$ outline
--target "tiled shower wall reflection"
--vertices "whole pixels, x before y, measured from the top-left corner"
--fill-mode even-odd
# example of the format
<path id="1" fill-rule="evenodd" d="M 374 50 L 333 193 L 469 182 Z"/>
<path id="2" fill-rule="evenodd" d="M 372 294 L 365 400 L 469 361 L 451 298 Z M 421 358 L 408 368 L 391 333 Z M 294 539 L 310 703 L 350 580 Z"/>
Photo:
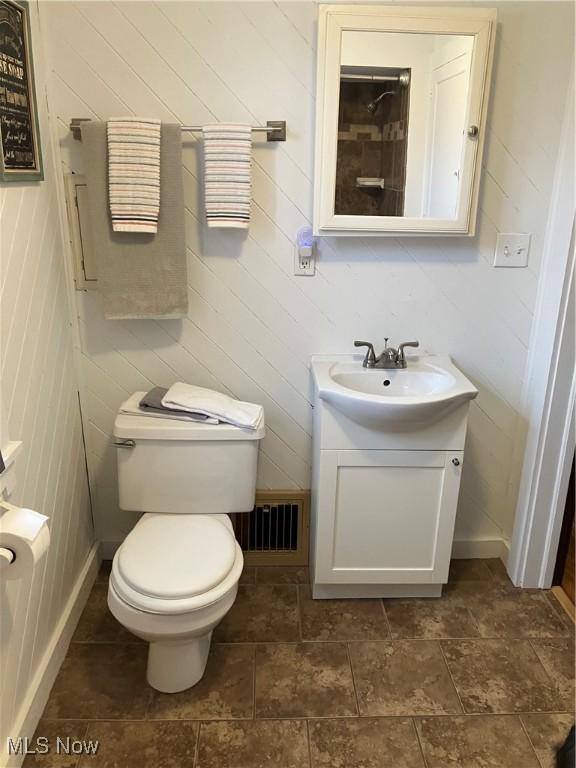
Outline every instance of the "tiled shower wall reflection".
<path id="1" fill-rule="evenodd" d="M 342 215 L 379 215 L 402 216 L 404 207 L 404 190 L 406 170 L 407 132 L 409 93 L 409 88 L 400 88 L 384 83 L 342 82 L 340 94 L 336 183 L 335 213 Z M 357 188 L 357 180 L 360 176 L 384 180 L 384 188 Z M 397 92 L 381 99 L 374 114 L 369 111 L 368 106 L 384 92 L 393 90 Z"/>

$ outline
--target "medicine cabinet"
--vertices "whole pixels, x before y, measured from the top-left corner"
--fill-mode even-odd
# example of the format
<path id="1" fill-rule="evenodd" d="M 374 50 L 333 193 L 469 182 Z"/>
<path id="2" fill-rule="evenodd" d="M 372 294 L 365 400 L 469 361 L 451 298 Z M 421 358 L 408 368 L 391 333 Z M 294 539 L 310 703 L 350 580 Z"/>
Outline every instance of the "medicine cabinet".
<path id="1" fill-rule="evenodd" d="M 345 5 L 319 6 L 314 223 L 315 234 L 344 235 L 474 235 L 496 21 L 496 11 L 484 8 L 431 8 Z"/>

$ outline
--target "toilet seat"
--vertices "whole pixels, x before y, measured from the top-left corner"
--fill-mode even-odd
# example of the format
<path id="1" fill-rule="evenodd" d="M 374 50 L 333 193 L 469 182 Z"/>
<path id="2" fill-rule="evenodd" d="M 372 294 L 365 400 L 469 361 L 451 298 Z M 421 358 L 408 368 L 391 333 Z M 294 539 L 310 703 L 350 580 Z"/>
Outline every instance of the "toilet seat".
<path id="1" fill-rule="evenodd" d="M 215 516 L 149 513 L 143 516 L 119 548 L 113 562 L 111 581 L 118 596 L 132 607 L 149 613 L 180 614 L 199 609 L 219 600 L 238 580 L 243 564 L 243 556 L 230 528 Z"/>

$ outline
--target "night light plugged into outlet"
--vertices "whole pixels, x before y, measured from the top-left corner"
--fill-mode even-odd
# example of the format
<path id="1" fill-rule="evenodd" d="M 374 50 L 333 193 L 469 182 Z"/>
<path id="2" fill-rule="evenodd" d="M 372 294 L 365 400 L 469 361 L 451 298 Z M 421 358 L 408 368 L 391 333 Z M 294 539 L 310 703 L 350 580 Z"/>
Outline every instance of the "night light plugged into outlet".
<path id="1" fill-rule="evenodd" d="M 303 227 L 297 233 L 295 249 L 294 274 L 300 276 L 313 276 L 315 272 L 314 237 L 311 227 Z"/>

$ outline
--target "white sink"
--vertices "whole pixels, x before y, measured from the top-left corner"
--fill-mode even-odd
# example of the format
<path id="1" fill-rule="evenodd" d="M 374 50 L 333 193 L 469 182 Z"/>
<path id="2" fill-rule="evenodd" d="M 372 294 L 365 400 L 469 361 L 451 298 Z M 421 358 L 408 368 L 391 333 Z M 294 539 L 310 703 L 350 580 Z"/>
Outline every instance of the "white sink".
<path id="1" fill-rule="evenodd" d="M 447 356 L 407 356 L 407 369 L 367 369 L 362 367 L 362 357 L 354 355 L 342 356 L 315 356 L 312 360 L 312 370 L 319 397 L 333 406 L 355 422 L 373 429 L 394 429 L 411 428 L 436 421 L 461 404 L 476 397 L 478 392 L 474 386 L 456 367 Z"/>

